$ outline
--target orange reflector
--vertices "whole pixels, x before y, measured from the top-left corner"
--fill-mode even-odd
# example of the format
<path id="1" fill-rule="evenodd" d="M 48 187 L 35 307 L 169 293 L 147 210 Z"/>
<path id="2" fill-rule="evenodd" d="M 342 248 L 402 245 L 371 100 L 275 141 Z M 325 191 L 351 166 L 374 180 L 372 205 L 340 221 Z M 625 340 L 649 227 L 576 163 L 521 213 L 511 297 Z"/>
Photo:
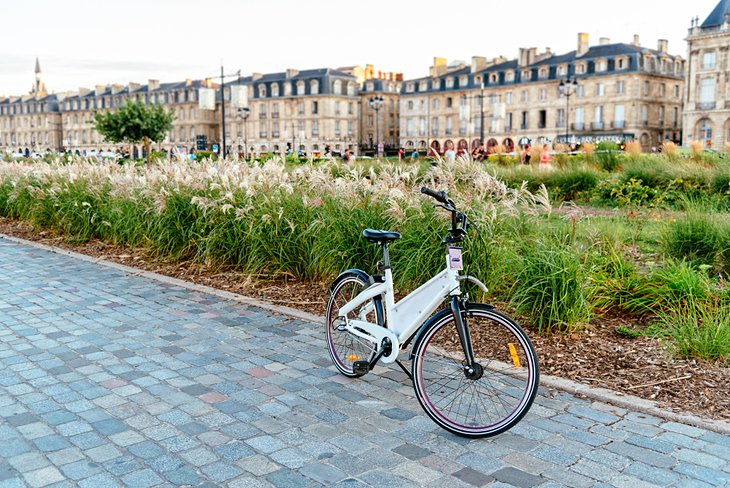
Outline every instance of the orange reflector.
<path id="1" fill-rule="evenodd" d="M 517 351 L 513 343 L 509 343 L 508 345 L 510 353 L 513 363 L 516 367 L 520 367 L 521 365 L 520 360 L 518 356 Z"/>
<path id="2" fill-rule="evenodd" d="M 347 356 L 347 360 L 352 361 L 352 362 L 360 360 L 362 358 L 358 355 L 352 354 L 348 355 Z"/>

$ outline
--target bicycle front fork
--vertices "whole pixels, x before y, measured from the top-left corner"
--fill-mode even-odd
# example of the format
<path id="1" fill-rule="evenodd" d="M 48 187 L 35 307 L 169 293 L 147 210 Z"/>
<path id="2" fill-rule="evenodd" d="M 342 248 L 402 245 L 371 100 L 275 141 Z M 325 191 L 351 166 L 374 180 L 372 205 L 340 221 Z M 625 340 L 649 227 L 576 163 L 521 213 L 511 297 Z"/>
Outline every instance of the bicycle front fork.
<path id="1" fill-rule="evenodd" d="M 477 380 L 483 376 L 483 368 L 475 359 L 472 343 L 470 329 L 462 314 L 462 302 L 459 296 L 452 296 L 450 306 L 455 322 L 465 359 L 463 365 L 465 377 L 472 380 Z"/>

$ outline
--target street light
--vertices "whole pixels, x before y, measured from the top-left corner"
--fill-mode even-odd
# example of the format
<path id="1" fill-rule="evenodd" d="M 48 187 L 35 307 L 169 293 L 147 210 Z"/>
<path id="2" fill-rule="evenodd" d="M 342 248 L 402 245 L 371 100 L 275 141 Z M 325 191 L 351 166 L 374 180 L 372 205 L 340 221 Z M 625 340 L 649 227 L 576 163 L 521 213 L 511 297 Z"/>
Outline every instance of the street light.
<path id="1" fill-rule="evenodd" d="M 480 144 L 484 144 L 484 81 L 482 81 L 480 85 L 480 96 L 479 94 L 480 102 Z"/>
<path id="2" fill-rule="evenodd" d="M 243 120 L 244 130 L 244 159 L 246 159 L 247 151 L 247 125 L 246 121 L 250 114 L 250 110 L 247 106 L 243 108 L 237 108 L 237 117 Z"/>
<path id="3" fill-rule="evenodd" d="M 559 86 L 559 90 L 562 96 L 566 97 L 566 106 L 565 129 L 565 144 L 569 146 L 569 103 L 570 97 L 577 92 L 578 84 L 577 78 L 573 77 L 566 77 L 565 79 L 561 80 Z"/>
<path id="4" fill-rule="evenodd" d="M 379 111 L 384 105 L 384 99 L 382 96 L 378 95 L 370 98 L 369 101 L 369 105 L 371 109 L 375 110 L 376 126 L 376 155 L 380 157 L 380 151 L 379 128 Z"/>

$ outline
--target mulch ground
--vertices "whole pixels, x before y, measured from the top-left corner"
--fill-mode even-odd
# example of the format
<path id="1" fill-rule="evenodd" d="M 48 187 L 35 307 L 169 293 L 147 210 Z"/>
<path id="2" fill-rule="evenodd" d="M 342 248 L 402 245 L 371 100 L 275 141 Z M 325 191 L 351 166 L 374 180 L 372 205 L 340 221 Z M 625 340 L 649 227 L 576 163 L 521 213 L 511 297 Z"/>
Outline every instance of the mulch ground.
<path id="1" fill-rule="evenodd" d="M 730 367 L 715 363 L 677 358 L 672 355 L 668 346 L 657 339 L 645 338 L 631 339 L 615 333 L 618 326 L 633 328 L 641 327 L 634 318 L 611 314 L 592 319 L 586 330 L 569 334 L 540 335 L 528 330 L 538 352 L 541 372 L 656 401 L 663 407 L 678 412 L 694 414 L 704 418 L 730 420 Z M 327 290 L 327 284 L 302 283 L 291 279 L 272 280 L 265 277 L 248 276 L 237 272 L 209 268 L 198 263 L 184 262 L 171 263 L 156 259 L 143 250 L 123 248 L 96 241 L 77 243 L 71 242 L 51 232 L 35 230 L 26 223 L 0 218 L 0 233 L 69 249 L 77 252 L 263 300 L 323 315 Z"/>

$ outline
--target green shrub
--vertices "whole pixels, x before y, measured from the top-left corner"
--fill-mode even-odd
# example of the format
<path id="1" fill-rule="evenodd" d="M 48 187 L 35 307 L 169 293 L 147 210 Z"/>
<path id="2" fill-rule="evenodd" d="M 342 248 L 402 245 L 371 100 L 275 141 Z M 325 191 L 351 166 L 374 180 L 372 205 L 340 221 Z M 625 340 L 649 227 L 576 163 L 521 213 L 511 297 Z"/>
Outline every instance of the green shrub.
<path id="1" fill-rule="evenodd" d="M 723 362 L 730 362 L 730 307 L 727 303 L 713 304 L 704 303 L 695 305 L 691 304 L 661 314 L 659 322 L 655 328 L 661 334 L 672 338 L 674 348 L 679 356 L 691 359 L 696 358 L 704 360 L 717 360 Z"/>
<path id="2" fill-rule="evenodd" d="M 584 288 L 586 271 L 583 266 L 581 253 L 571 244 L 552 239 L 527 243 L 521 248 L 522 256 L 514 278 L 511 303 L 519 313 L 525 314 L 539 332 L 564 332 L 580 327 L 586 323 L 590 317 L 590 309 Z"/>
<path id="3" fill-rule="evenodd" d="M 686 259 L 696 264 L 712 266 L 725 271 L 729 271 L 727 259 L 730 255 L 727 250 L 730 246 L 730 227 L 726 218 L 720 218 L 708 213 L 697 213 L 690 210 L 684 218 L 669 223 L 662 239 L 664 248 L 667 255 L 678 259 Z"/>
<path id="4" fill-rule="evenodd" d="M 598 143 L 594 156 L 601 168 L 606 171 L 611 172 L 615 171 L 619 165 L 620 146 L 616 143 L 611 141 L 603 141 Z"/>

